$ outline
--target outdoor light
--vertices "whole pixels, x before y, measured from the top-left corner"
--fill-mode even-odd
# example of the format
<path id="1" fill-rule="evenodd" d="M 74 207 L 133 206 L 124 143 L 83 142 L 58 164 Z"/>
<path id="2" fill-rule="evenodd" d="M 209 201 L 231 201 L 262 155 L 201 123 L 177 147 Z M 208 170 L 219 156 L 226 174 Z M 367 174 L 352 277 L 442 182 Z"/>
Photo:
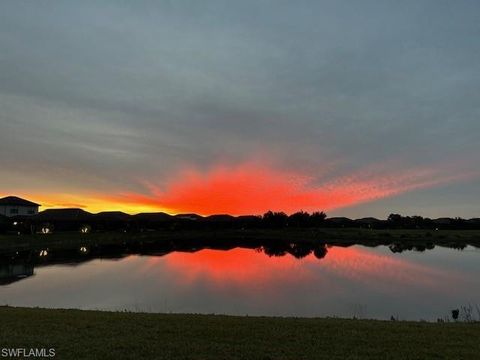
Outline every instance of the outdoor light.
<path id="1" fill-rule="evenodd" d="M 86 234 L 86 233 L 90 233 L 91 231 L 91 227 L 89 225 L 85 225 L 81 227 L 80 232 Z"/>

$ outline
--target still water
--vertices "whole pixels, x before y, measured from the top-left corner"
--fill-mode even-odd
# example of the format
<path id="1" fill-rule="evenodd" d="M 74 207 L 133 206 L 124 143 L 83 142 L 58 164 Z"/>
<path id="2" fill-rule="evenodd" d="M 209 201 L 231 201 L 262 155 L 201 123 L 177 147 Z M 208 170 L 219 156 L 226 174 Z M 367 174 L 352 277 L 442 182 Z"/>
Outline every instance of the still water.
<path id="1" fill-rule="evenodd" d="M 329 247 L 326 256 L 320 259 L 312 254 L 300 259 L 290 256 L 269 256 L 259 250 L 240 248 L 225 250 L 204 249 L 194 252 L 173 252 L 160 256 L 129 255 L 119 259 L 94 259 L 78 264 L 37 264 L 24 279 L 0 285 L 0 304 L 15 306 L 141 311 L 154 312 L 294 316 L 329 316 L 388 319 L 393 316 L 403 320 L 434 320 L 448 315 L 452 309 L 469 304 L 480 305 L 480 249 L 470 247 L 460 250 L 438 247 L 423 252 L 409 251 L 394 253 L 385 245 L 373 248 L 356 245 L 349 247 Z"/>

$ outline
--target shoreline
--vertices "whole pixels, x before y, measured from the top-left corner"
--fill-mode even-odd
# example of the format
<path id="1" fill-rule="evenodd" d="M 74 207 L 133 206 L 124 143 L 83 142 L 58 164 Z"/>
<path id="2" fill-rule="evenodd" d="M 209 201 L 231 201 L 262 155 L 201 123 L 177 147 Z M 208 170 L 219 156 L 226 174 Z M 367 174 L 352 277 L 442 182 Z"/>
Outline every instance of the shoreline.
<path id="1" fill-rule="evenodd" d="M 128 314 L 148 316 L 187 316 L 210 317 L 242 318 L 253 319 L 280 319 L 321 320 L 355 321 L 376 322 L 396 322 L 416 324 L 472 324 L 476 324 L 480 325 L 480 319 L 476 320 L 466 321 L 461 319 L 456 321 L 446 316 L 429 319 L 422 318 L 417 320 L 415 319 L 403 319 L 396 316 L 394 319 L 386 317 L 384 318 L 348 316 L 334 315 L 315 315 L 311 316 L 305 315 L 278 315 L 240 314 L 216 313 L 190 312 L 158 311 L 143 310 L 139 307 L 134 309 L 122 308 L 86 308 L 64 307 L 49 307 L 30 305 L 14 305 L 0 303 L 0 310 L 5 309 L 46 310 L 44 311 L 76 312 L 122 314 Z"/>
<path id="2" fill-rule="evenodd" d="M 139 243 L 143 244 L 172 242 L 198 244 L 216 242 L 241 242 L 254 244 L 264 242 L 293 242 L 305 244 L 324 244 L 342 246 L 347 246 L 356 244 L 370 246 L 396 244 L 431 244 L 441 246 L 460 244 L 480 247 L 480 230 L 443 230 L 433 231 L 429 230 L 389 229 L 325 228 L 296 228 L 294 229 L 282 229 L 210 230 L 162 230 L 138 232 L 121 232 L 109 231 L 84 234 L 77 232 L 58 232 L 51 234 L 36 234 L 30 235 L 0 234 L 0 252 L 9 250 L 40 249 L 45 246 L 63 248 L 70 245 L 80 244 L 117 245 L 121 244 L 125 245 Z"/>

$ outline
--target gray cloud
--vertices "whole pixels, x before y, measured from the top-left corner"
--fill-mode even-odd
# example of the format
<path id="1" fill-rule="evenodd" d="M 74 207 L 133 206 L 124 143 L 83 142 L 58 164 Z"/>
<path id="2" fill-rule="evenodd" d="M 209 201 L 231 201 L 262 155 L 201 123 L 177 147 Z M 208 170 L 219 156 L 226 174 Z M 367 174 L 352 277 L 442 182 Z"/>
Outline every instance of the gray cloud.
<path id="1" fill-rule="evenodd" d="M 401 159 L 402 166 L 409 167 L 462 159 L 466 171 L 479 167 L 474 155 L 480 151 L 477 135 L 480 131 L 480 83 L 479 4 L 475 1 L 324 1 L 264 1 L 233 2 L 214 1 L 64 2 L 59 3 L 3 1 L 0 5 L 0 167 L 9 174 L 0 184 L 8 188 L 28 169 L 45 180 L 45 187 L 104 189 L 140 189 L 138 178 L 153 179 L 161 184 L 166 175 L 188 163 L 203 167 L 220 160 L 237 162 L 263 155 L 274 159 L 277 165 L 315 175 L 327 164 L 336 163 L 335 174 L 347 174 L 365 166 Z M 466 190 L 461 186 L 448 188 L 452 197 L 462 198 Z M 477 183 L 467 189 L 479 194 Z"/>

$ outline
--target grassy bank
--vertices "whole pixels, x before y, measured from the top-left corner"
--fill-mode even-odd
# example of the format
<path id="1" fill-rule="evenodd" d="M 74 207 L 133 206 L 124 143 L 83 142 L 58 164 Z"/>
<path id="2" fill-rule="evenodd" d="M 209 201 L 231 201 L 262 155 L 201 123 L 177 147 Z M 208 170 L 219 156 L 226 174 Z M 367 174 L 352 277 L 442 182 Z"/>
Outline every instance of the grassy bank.
<path id="1" fill-rule="evenodd" d="M 222 230 L 170 230 L 132 233 L 110 232 L 102 232 L 87 234 L 62 232 L 46 235 L 0 235 L 0 251 L 36 249 L 41 249 L 47 247 L 51 249 L 59 249 L 84 245 L 100 245 L 121 244 L 139 242 L 158 242 L 173 241 L 181 243 L 183 241 L 196 241 L 200 244 L 206 240 L 257 241 L 271 241 L 280 240 L 293 241 L 301 243 L 326 243 L 334 245 L 350 245 L 355 244 L 376 245 L 394 243 L 428 243 L 447 246 L 458 243 L 468 245 L 480 246 L 480 230 L 442 230 L 438 231 L 397 229 L 389 230 L 321 228 L 317 229 L 311 228 L 303 229 L 278 229 Z"/>
<path id="2" fill-rule="evenodd" d="M 393 322 L 365 320 L 318 319 L 246 317 L 120 313 L 72 310 L 53 310 L 0 307 L 0 348 L 11 347 L 26 347 L 55 348 L 58 359 L 257 359 L 476 359 L 480 352 L 480 324 L 450 323 L 437 324 L 413 322 Z"/>

